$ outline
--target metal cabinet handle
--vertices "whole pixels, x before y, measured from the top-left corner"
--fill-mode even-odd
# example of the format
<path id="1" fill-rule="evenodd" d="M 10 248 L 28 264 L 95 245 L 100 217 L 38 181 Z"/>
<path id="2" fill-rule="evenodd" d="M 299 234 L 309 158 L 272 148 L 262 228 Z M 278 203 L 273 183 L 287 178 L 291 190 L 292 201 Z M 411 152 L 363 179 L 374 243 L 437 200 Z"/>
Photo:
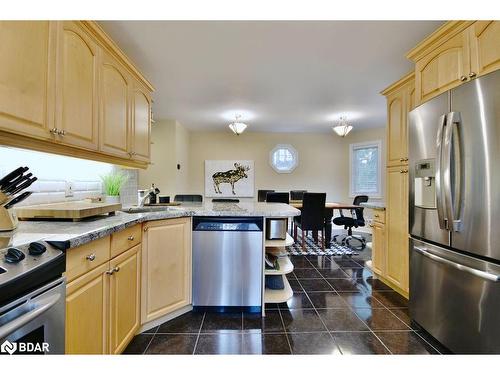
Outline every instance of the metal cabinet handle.
<path id="1" fill-rule="evenodd" d="M 133 241 L 134 240 L 134 236 L 130 236 L 127 238 L 129 241 Z"/>
<path id="2" fill-rule="evenodd" d="M 375 226 L 373 224 L 369 224 L 369 227 L 372 228 Z"/>
<path id="3" fill-rule="evenodd" d="M 404 158 L 402 158 L 398 159 L 402 162 L 404 161 Z"/>
<path id="4" fill-rule="evenodd" d="M 378 218 L 380 216 L 378 214 L 374 214 L 374 217 Z"/>
<path id="5" fill-rule="evenodd" d="M 95 253 L 93 253 L 91 254 L 86 256 L 86 259 L 90 261 L 94 261 L 96 258 L 96 257 Z"/>
<path id="6" fill-rule="evenodd" d="M 446 122 L 446 116 L 444 114 L 440 116 L 436 140 L 437 153 L 436 160 L 435 178 L 436 198 L 436 202 L 438 218 L 439 225 L 440 229 L 448 229 L 448 221 L 445 215 L 446 215 L 444 204 L 444 200 L 442 186 L 442 158 L 443 140 L 444 130 Z"/>
<path id="7" fill-rule="evenodd" d="M 58 129 L 57 134 L 61 136 L 65 136 L 66 134 L 65 130 L 59 130 Z"/>
<path id="8" fill-rule="evenodd" d="M 120 268 L 121 267 L 117 266 L 113 268 L 113 272 L 119 272 L 120 270 Z"/>
<path id="9" fill-rule="evenodd" d="M 474 72 L 470 72 L 469 75 L 470 78 L 474 78 L 477 74 Z"/>
<path id="10" fill-rule="evenodd" d="M 463 82 L 467 80 L 467 77 L 464 75 L 463 74 L 460 78 L 461 81 Z"/>
<path id="11" fill-rule="evenodd" d="M 498 282 L 500 281 L 500 275 L 494 274 L 484 271 L 473 268 L 459 263 L 446 259 L 431 253 L 426 249 L 414 246 L 414 250 L 420 254 L 433 260 L 437 262 L 445 264 L 450 266 L 461 271 L 469 273 L 473 275 L 489 281 Z"/>
<path id="12" fill-rule="evenodd" d="M 113 268 L 112 270 L 108 270 L 105 272 L 107 275 L 111 275 L 115 272 Z"/>
<path id="13" fill-rule="evenodd" d="M 49 132 L 52 134 L 58 134 L 59 130 L 56 128 L 52 128 Z"/>

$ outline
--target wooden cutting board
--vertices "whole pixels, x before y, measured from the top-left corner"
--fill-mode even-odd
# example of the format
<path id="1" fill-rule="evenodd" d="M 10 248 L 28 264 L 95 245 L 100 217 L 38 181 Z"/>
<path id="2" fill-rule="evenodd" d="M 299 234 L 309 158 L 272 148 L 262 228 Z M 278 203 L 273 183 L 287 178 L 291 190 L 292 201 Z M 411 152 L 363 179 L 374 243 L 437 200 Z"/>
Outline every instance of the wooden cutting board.
<path id="1" fill-rule="evenodd" d="M 114 215 L 116 211 L 121 209 L 122 205 L 119 203 L 93 203 L 89 201 L 69 201 L 71 202 L 66 202 L 47 204 L 28 206 L 16 208 L 15 211 L 20 220 L 29 220 L 52 219 L 70 220 L 77 221 L 90 217 L 106 214 Z"/>

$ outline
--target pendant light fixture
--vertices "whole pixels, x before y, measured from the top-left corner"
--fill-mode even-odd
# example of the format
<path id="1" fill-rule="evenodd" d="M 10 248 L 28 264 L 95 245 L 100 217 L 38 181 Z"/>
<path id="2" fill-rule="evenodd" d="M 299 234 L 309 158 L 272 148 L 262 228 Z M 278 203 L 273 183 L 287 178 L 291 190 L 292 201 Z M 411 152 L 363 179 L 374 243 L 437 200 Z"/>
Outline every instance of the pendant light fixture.
<path id="1" fill-rule="evenodd" d="M 236 115 L 235 117 L 235 121 L 229 124 L 229 128 L 237 135 L 239 135 L 244 132 L 247 127 L 248 126 L 244 123 L 239 121 L 239 120 L 241 117 L 241 115 Z"/>
<path id="2" fill-rule="evenodd" d="M 346 116 L 341 116 L 339 120 L 338 125 L 332 128 L 338 136 L 343 137 L 347 136 L 347 134 L 354 128 L 347 121 L 347 120 Z"/>

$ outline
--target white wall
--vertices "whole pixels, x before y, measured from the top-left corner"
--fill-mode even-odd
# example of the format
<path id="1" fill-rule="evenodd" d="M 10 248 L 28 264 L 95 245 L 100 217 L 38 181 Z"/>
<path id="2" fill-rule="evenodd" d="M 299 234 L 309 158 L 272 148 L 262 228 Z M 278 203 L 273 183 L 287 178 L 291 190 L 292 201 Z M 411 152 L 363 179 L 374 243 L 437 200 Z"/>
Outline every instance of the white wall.
<path id="1" fill-rule="evenodd" d="M 385 172 L 385 128 L 375 128 L 373 129 L 354 131 L 345 138 L 341 138 L 332 133 L 324 134 L 290 133 L 254 133 L 250 132 L 237 136 L 228 131 L 216 132 L 190 132 L 189 180 L 188 193 L 195 193 L 204 194 L 204 161 L 208 159 L 227 159 L 255 160 L 255 192 L 259 189 L 273 189 L 279 191 L 287 191 L 295 189 L 304 189 L 317 192 L 326 192 L 328 201 L 353 201 L 349 195 L 349 144 L 361 142 L 378 140 L 382 141 L 382 172 Z M 291 144 L 299 153 L 299 165 L 291 174 L 280 174 L 274 171 L 269 164 L 269 153 L 276 145 L 281 143 Z M 382 174 L 382 191 L 385 191 L 384 186 L 385 178 Z"/>

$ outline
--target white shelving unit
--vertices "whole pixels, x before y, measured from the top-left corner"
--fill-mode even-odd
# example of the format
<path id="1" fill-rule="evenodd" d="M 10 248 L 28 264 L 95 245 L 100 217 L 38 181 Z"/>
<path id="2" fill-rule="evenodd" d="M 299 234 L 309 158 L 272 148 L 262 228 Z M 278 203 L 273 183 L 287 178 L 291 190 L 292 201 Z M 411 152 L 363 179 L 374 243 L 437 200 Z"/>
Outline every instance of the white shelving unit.
<path id="1" fill-rule="evenodd" d="M 282 303 L 288 301 L 293 295 L 293 291 L 287 279 L 286 274 L 293 272 L 294 267 L 288 256 L 285 247 L 293 245 L 294 241 L 292 237 L 287 232 L 285 240 L 266 240 L 265 243 L 266 251 L 278 257 L 279 269 L 275 270 L 265 269 L 264 274 L 267 276 L 281 276 L 283 279 L 284 288 L 277 290 L 266 288 L 264 292 L 264 303 Z"/>

